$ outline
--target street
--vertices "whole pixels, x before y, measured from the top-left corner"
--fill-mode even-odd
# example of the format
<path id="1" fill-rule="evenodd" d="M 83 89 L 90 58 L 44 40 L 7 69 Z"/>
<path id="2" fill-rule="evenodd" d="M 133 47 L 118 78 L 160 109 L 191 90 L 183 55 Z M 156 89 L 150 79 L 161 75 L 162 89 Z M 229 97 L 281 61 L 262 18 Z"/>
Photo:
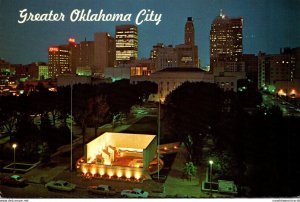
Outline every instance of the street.
<path id="1" fill-rule="evenodd" d="M 281 111 L 283 112 L 283 116 L 293 116 L 300 117 L 300 108 L 296 106 L 296 105 L 289 102 L 280 97 L 275 97 L 274 95 L 264 94 L 263 95 L 263 105 L 268 106 L 266 107 L 276 106 L 280 107 Z"/>

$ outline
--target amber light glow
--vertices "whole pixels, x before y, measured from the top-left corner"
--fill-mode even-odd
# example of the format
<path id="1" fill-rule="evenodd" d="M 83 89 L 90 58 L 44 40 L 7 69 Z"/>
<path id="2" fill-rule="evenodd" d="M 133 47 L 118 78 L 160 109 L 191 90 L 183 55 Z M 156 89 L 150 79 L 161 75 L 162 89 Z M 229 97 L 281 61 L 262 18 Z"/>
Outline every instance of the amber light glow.
<path id="1" fill-rule="evenodd" d="M 134 174 L 134 176 L 136 179 L 140 179 L 141 177 L 141 173 L 137 172 Z"/>
<path id="2" fill-rule="evenodd" d="M 296 90 L 294 89 L 292 89 L 290 93 L 290 94 L 295 95 L 296 95 Z"/>
<path id="3" fill-rule="evenodd" d="M 58 48 L 56 47 L 50 47 L 49 50 L 49 52 L 58 52 Z"/>
<path id="4" fill-rule="evenodd" d="M 91 174 L 94 175 L 96 174 L 96 168 L 92 168 L 91 170 Z"/>
<path id="5" fill-rule="evenodd" d="M 87 169 L 85 168 L 83 168 L 82 171 L 84 175 L 87 173 Z"/>
<path id="6" fill-rule="evenodd" d="M 126 171 L 126 175 L 125 173 L 126 178 L 131 178 L 131 172 L 130 171 Z"/>
<path id="7" fill-rule="evenodd" d="M 118 178 L 122 177 L 122 171 L 118 170 L 120 171 L 117 171 L 117 176 Z"/>
<path id="8" fill-rule="evenodd" d="M 75 41 L 76 43 L 75 38 L 69 38 L 68 41 L 70 43 L 75 43 Z"/>
<path id="9" fill-rule="evenodd" d="M 280 89 L 278 92 L 278 95 L 282 96 L 286 96 L 286 93 L 282 90 L 284 89 Z"/>
<path id="10" fill-rule="evenodd" d="M 99 172 L 100 176 L 104 175 L 105 173 L 104 169 L 102 168 L 100 168 L 98 174 Z"/>
<path id="11" fill-rule="evenodd" d="M 109 177 L 112 177 L 114 175 L 113 171 L 109 171 L 108 173 Z"/>

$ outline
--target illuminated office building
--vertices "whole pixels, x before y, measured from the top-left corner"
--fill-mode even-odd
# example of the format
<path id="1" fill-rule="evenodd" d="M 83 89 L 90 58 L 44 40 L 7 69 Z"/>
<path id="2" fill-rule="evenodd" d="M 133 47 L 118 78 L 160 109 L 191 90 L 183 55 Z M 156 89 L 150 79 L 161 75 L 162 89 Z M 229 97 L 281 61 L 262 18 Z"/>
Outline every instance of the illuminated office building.
<path id="1" fill-rule="evenodd" d="M 55 78 L 59 75 L 69 73 L 71 72 L 70 63 L 70 53 L 69 46 L 67 45 L 62 45 L 58 46 L 53 46 L 48 48 L 48 57 L 49 77 L 51 78 Z"/>
<path id="2" fill-rule="evenodd" d="M 117 26 L 116 27 L 115 35 L 116 45 L 116 59 L 117 65 L 129 63 L 132 60 L 134 60 L 138 58 L 138 31 L 137 26 L 133 25 L 119 25 Z"/>
<path id="3" fill-rule="evenodd" d="M 221 9 L 220 15 L 216 17 L 211 25 L 210 36 L 210 67 L 213 72 L 217 65 L 218 67 L 218 62 L 238 62 L 243 52 L 243 17 L 237 18 L 232 18 L 232 19 L 227 16 L 225 16 Z"/>

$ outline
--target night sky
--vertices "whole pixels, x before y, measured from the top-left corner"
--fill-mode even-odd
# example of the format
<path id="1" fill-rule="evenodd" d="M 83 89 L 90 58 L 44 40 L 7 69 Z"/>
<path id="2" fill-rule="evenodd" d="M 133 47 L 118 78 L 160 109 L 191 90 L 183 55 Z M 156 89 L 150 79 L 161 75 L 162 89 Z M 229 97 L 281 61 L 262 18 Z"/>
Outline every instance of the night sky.
<path id="1" fill-rule="evenodd" d="M 242 16 L 244 19 L 244 53 L 252 53 L 256 54 L 260 51 L 271 53 L 279 53 L 279 49 L 283 47 L 295 47 L 300 46 L 300 0 L 50 0 L 0 0 L 0 58 L 4 59 L 12 63 L 20 63 L 25 64 L 38 61 L 47 62 L 47 47 L 53 45 L 66 44 L 69 37 L 75 37 L 77 42 L 85 40 L 93 40 L 93 36 L 94 32 L 110 32 L 114 37 L 115 25 L 120 24 L 134 24 L 136 14 L 142 9 L 150 9 L 162 14 L 162 21 L 157 26 L 152 22 L 144 23 L 138 27 L 139 31 L 139 58 L 148 58 L 153 45 L 159 42 L 176 45 L 184 42 L 184 25 L 188 16 L 192 16 L 194 20 L 196 43 L 198 47 L 202 67 L 209 64 L 209 36 L 210 26 L 214 18 L 219 14 L 219 10 L 223 9 L 224 13 L 230 17 L 238 17 Z M 132 13 L 132 17 L 131 22 L 70 22 L 69 15 L 73 9 L 92 9 L 93 13 L 97 13 L 102 9 L 107 13 Z M 65 22 L 29 22 L 22 24 L 18 24 L 19 16 L 19 11 L 25 8 L 34 13 L 48 13 L 52 10 L 57 13 L 62 12 L 65 14 Z"/>

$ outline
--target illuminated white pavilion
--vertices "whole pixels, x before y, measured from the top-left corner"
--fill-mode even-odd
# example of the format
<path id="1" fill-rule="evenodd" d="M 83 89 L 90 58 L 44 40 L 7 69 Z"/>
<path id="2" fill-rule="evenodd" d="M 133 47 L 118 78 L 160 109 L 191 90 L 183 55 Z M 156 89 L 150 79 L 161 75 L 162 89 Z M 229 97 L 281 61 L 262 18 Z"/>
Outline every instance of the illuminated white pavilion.
<path id="1" fill-rule="evenodd" d="M 80 170 L 84 175 L 101 176 L 107 176 L 110 178 L 123 178 L 128 179 L 133 178 L 137 180 L 143 179 L 149 172 L 148 168 L 151 162 L 156 157 L 157 151 L 157 140 L 156 135 L 142 134 L 114 133 L 112 132 L 106 132 L 85 145 L 84 156 L 84 160 L 80 162 Z"/>

